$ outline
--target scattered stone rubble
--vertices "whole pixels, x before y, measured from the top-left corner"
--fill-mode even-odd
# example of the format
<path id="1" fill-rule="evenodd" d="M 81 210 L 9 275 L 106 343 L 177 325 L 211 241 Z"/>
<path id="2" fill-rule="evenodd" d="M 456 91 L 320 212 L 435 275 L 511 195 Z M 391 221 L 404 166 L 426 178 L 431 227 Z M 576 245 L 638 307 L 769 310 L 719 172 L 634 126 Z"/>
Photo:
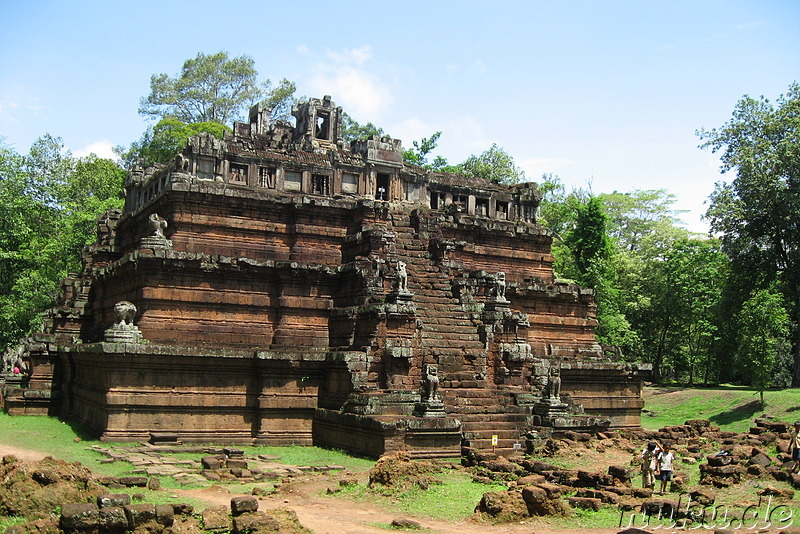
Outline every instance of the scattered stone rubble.
<path id="1" fill-rule="evenodd" d="M 503 481 L 511 486 L 508 491 L 486 493 L 476 508 L 477 515 L 494 522 L 517 521 L 531 516 L 565 514 L 571 507 L 598 510 L 604 505 L 616 506 L 622 511 L 635 511 L 651 515 L 668 515 L 680 505 L 673 496 L 684 493 L 700 506 L 714 505 L 716 497 L 713 488 L 724 488 L 747 481 L 754 482 L 759 497 L 769 496 L 781 500 L 793 499 L 794 491 L 769 485 L 764 479 L 790 483 L 796 488 L 800 488 L 800 476 L 791 476 L 786 444 L 789 437 L 787 425 L 761 417 L 747 433 L 724 432 L 706 420 L 691 420 L 682 425 L 665 427 L 655 431 L 642 430 L 604 433 L 603 437 L 565 433 L 560 438 L 552 437 L 539 446 L 540 452 L 553 454 L 560 449 L 579 451 L 584 448 L 594 448 L 601 452 L 610 440 L 620 446 L 627 446 L 631 455 L 630 466 L 612 465 L 605 471 L 570 469 L 520 456 L 507 458 L 472 450 L 463 463 L 473 468 L 478 481 Z M 670 489 L 671 497 L 654 496 L 652 489 L 632 486 L 631 480 L 639 474 L 639 450 L 631 444 L 649 442 L 670 443 L 677 453 L 676 470 Z M 701 475 L 699 487 L 688 488 L 689 477 L 685 466 L 698 463 Z M 776 446 L 778 454 L 771 453 Z"/>
<path id="2" fill-rule="evenodd" d="M 197 515 L 192 506 L 184 503 L 156 504 L 136 501 L 143 497 L 123 493 L 112 493 L 114 488 L 133 487 L 154 490 L 159 488 L 158 478 L 143 476 L 111 477 L 96 477 L 85 467 L 77 463 L 69 463 L 48 457 L 38 462 L 23 462 L 12 456 L 5 456 L 0 465 L 0 515 L 32 518 L 29 522 L 11 526 L 7 530 L 7 534 L 123 534 L 127 532 L 138 534 L 200 534 L 205 531 L 244 534 L 273 533 L 306 534 L 311 532 L 300 525 L 293 511 L 281 509 L 259 513 L 257 497 L 241 496 L 231 498 L 230 512 L 226 506 L 209 508 Z M 50 512 L 60 509 L 58 517 Z"/>
<path id="3" fill-rule="evenodd" d="M 337 465 L 317 466 L 293 466 L 280 463 L 276 456 L 262 455 L 246 459 L 242 450 L 233 448 L 206 447 L 178 445 L 170 446 L 143 443 L 135 447 L 106 447 L 95 445 L 92 449 L 108 457 L 104 462 L 127 461 L 136 467 L 133 473 L 152 477 L 161 476 L 170 476 L 183 485 L 224 481 L 236 481 L 242 483 L 256 482 L 281 479 L 302 474 L 309 471 L 322 472 L 342 471 L 345 467 Z M 175 453 L 192 453 L 204 455 L 200 460 L 174 458 L 168 455 Z"/>

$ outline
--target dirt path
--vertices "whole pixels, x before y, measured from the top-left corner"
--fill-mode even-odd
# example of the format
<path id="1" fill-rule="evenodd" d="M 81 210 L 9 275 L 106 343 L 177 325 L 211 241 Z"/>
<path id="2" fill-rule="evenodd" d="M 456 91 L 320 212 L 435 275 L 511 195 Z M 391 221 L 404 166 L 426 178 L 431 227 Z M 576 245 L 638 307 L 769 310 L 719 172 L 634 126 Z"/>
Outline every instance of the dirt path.
<path id="1" fill-rule="evenodd" d="M 386 534 L 387 530 L 376 525 L 386 525 L 399 518 L 413 519 L 432 532 L 440 534 L 559 534 L 614 534 L 621 530 L 616 528 L 583 530 L 565 529 L 554 529 L 537 521 L 529 523 L 494 525 L 465 521 L 455 523 L 426 518 L 409 517 L 390 511 L 375 504 L 324 496 L 325 490 L 333 484 L 329 478 L 314 475 L 300 478 L 283 486 L 278 493 L 260 498 L 260 510 L 284 507 L 295 511 L 301 524 L 310 529 L 316 534 Z M 172 495 L 191 497 L 212 505 L 230 505 L 230 498 L 238 494 L 208 488 L 183 490 L 179 489 L 169 489 L 159 490 Z M 0 456 L 13 455 L 24 461 L 38 461 L 47 455 L 42 452 L 14 447 L 0 443 Z"/>
<path id="2" fill-rule="evenodd" d="M 41 452 L 28 449 L 24 449 L 11 446 L 0 443 L 0 458 L 7 455 L 13 455 L 24 461 L 31 461 L 31 462 L 40 460 L 46 456 L 46 454 Z"/>
<path id="3" fill-rule="evenodd" d="M 553 529 L 537 522 L 499 525 L 491 525 L 467 520 L 455 523 L 426 518 L 409 517 L 399 513 L 394 513 L 374 504 L 354 501 L 343 498 L 324 497 L 323 493 L 330 484 L 330 480 L 321 480 L 317 477 L 308 477 L 286 485 L 279 493 L 259 498 L 261 510 L 283 507 L 291 509 L 296 513 L 301 523 L 316 534 L 386 534 L 387 530 L 374 525 L 382 524 L 386 525 L 399 518 L 411 518 L 430 531 L 441 534 L 613 534 L 621 530 L 617 528 L 582 530 L 570 529 Z M 169 490 L 174 494 L 182 495 L 205 501 L 212 505 L 229 505 L 231 497 L 237 494 L 207 489 L 194 489 L 190 490 Z"/>

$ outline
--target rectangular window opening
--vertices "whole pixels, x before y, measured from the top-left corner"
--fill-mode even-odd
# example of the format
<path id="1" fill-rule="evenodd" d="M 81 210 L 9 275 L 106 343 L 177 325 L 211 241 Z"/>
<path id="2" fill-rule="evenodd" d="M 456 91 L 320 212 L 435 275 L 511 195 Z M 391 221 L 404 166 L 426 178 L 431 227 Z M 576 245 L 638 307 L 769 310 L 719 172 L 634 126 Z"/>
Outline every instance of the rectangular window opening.
<path id="1" fill-rule="evenodd" d="M 302 177 L 302 173 L 295 171 L 288 171 L 285 173 L 284 184 L 284 189 L 287 191 L 301 192 Z"/>
<path id="2" fill-rule="evenodd" d="M 273 189 L 275 188 L 275 169 L 270 167 L 259 167 L 259 187 Z"/>
<path id="3" fill-rule="evenodd" d="M 230 182 L 245 183 L 247 182 L 247 166 L 240 164 L 231 164 L 230 169 Z"/>
<path id="4" fill-rule="evenodd" d="M 329 184 L 330 180 L 328 176 L 324 175 L 314 174 L 312 177 L 312 194 L 323 195 L 329 195 Z"/>
<path id="5" fill-rule="evenodd" d="M 378 173 L 377 175 L 375 196 L 376 200 L 384 201 L 388 200 L 389 178 L 389 174 Z"/>
<path id="6" fill-rule="evenodd" d="M 476 215 L 482 217 L 488 217 L 489 211 L 489 199 L 476 198 Z"/>

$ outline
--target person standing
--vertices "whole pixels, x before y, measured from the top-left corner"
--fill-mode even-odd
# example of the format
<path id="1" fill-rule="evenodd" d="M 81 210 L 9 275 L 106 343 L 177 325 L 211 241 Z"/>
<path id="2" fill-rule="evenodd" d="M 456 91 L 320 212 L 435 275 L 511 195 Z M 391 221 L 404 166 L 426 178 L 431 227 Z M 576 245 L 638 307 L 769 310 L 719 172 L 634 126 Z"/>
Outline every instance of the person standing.
<path id="1" fill-rule="evenodd" d="M 800 473 L 800 421 L 795 421 L 790 436 L 789 448 L 791 459 L 795 462 L 791 473 L 796 474 Z"/>
<path id="2" fill-rule="evenodd" d="M 656 449 L 656 442 L 650 442 L 641 454 L 641 463 L 642 485 L 643 488 L 653 488 L 655 484 L 655 472 L 657 468 Z"/>
<path id="3" fill-rule="evenodd" d="M 660 449 L 657 456 L 659 473 L 658 477 L 661 482 L 660 489 L 660 494 L 665 494 L 666 487 L 668 482 L 671 481 L 673 473 L 673 463 L 675 457 L 668 444 L 663 444 Z"/>

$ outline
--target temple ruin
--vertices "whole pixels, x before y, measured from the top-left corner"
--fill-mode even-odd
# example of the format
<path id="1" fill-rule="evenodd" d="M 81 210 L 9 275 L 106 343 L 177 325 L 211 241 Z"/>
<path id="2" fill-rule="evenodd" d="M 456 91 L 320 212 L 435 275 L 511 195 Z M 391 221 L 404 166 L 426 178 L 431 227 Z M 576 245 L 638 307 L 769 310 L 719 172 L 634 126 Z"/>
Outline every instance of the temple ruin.
<path id="1" fill-rule="evenodd" d="M 24 361 L 25 373 L 4 375 L 3 403 L 9 414 L 57 414 L 107 441 L 143 440 L 160 433 L 195 442 L 321 445 L 374 456 L 400 449 L 420 457 L 457 456 L 463 446 L 512 451 L 536 433 L 640 426 L 641 384 L 649 367 L 607 359 L 596 340 L 594 291 L 554 279 L 550 231 L 537 222 L 541 194 L 534 183 L 506 185 L 429 170 L 404 162 L 400 140 L 380 136 L 345 144 L 341 138 L 342 110 L 327 97 L 294 106 L 295 124 L 269 120 L 269 109 L 253 106 L 247 122 L 238 122 L 224 140 L 203 133 L 192 138 L 169 166 L 134 170 L 127 179 L 124 211 L 110 211 L 98 220 L 98 240 L 84 252 L 83 271 L 64 280 L 61 304 L 48 313 L 45 328 L 5 358 Z"/>

